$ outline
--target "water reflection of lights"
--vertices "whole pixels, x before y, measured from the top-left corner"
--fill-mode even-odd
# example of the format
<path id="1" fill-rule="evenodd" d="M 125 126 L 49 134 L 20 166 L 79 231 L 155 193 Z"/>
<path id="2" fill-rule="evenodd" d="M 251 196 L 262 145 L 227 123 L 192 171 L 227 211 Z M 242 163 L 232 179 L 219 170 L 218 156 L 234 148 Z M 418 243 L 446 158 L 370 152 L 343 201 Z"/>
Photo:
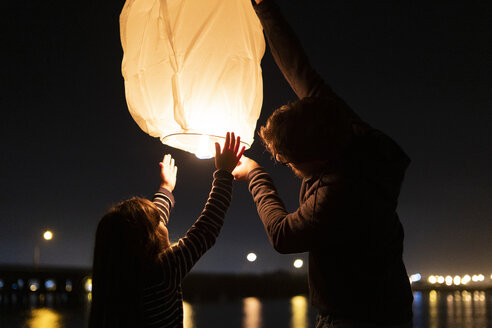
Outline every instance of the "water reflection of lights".
<path id="1" fill-rule="evenodd" d="M 430 303 L 435 303 L 437 300 L 437 292 L 435 290 L 431 290 L 429 294 L 429 299 Z"/>
<path id="2" fill-rule="evenodd" d="M 446 298 L 447 312 L 447 321 L 448 323 L 453 322 L 454 316 L 455 316 L 454 309 L 453 299 L 453 295 L 449 294 L 448 294 Z"/>
<path id="3" fill-rule="evenodd" d="M 462 291 L 454 291 L 453 293 L 449 293 L 446 298 L 446 307 L 448 325 L 445 326 L 449 328 L 460 327 L 487 327 L 487 312 L 485 295 L 485 291 L 476 291 L 470 292 L 466 290 Z"/>
<path id="4" fill-rule="evenodd" d="M 290 326 L 292 328 L 308 328 L 308 317 L 307 313 L 308 308 L 308 304 L 307 300 L 305 296 L 296 296 L 291 298 L 291 310 L 292 314 Z"/>
<path id="5" fill-rule="evenodd" d="M 471 293 L 465 290 L 465 291 L 462 292 L 462 297 L 463 301 L 468 302 L 470 302 L 472 300 Z"/>
<path id="6" fill-rule="evenodd" d="M 258 298 L 252 297 L 247 298 L 243 299 L 243 328 L 258 328 L 262 327 L 262 305 Z"/>
<path id="7" fill-rule="evenodd" d="M 193 309 L 190 303 L 186 302 L 183 302 L 183 327 L 186 328 L 195 328 L 194 318 L 194 314 Z"/>
<path id="8" fill-rule="evenodd" d="M 414 303 L 419 304 L 419 306 L 422 301 L 422 292 L 420 291 L 414 291 L 413 295 L 414 297 Z"/>
<path id="9" fill-rule="evenodd" d="M 429 327 L 432 328 L 438 328 L 439 326 L 438 305 L 437 307 L 438 294 L 435 290 L 431 290 L 429 293 Z"/>
<path id="10" fill-rule="evenodd" d="M 474 291 L 473 296 L 473 301 L 477 302 L 478 301 L 480 300 L 480 292 L 478 291 Z"/>
<path id="11" fill-rule="evenodd" d="M 463 303 L 462 301 L 463 313 L 463 321 L 467 327 L 469 322 L 473 322 L 473 318 L 472 301 L 471 293 L 465 290 L 466 291 L 462 291 L 462 297 Z"/>
<path id="12" fill-rule="evenodd" d="M 47 328 L 45 327 L 56 328 L 61 327 L 61 317 L 58 313 L 51 309 L 45 308 L 39 309 L 33 309 L 31 313 L 31 317 L 28 321 L 28 327 L 33 328 Z"/>
<path id="13" fill-rule="evenodd" d="M 88 292 L 92 292 L 92 280 L 91 278 L 87 278 L 85 282 L 84 287 L 87 293 Z"/>

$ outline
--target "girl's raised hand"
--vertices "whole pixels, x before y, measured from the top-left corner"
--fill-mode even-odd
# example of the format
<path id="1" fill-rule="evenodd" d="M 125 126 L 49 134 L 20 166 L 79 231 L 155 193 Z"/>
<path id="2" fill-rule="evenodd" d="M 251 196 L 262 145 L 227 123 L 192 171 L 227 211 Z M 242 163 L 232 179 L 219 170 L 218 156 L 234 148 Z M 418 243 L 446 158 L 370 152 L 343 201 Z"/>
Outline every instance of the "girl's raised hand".
<path id="1" fill-rule="evenodd" d="M 176 184 L 177 170 L 178 169 L 173 158 L 172 158 L 170 154 L 166 154 L 163 159 L 159 164 L 161 169 L 160 178 L 161 176 L 161 182 L 160 187 L 165 188 L 171 192 L 174 190 Z"/>
<path id="2" fill-rule="evenodd" d="M 216 152 L 215 157 L 215 165 L 218 170 L 223 170 L 227 171 L 231 173 L 237 165 L 245 149 L 244 145 L 240 150 L 240 139 L 239 135 L 236 139 L 234 132 L 227 132 L 225 142 L 222 151 L 219 143 L 215 143 Z"/>

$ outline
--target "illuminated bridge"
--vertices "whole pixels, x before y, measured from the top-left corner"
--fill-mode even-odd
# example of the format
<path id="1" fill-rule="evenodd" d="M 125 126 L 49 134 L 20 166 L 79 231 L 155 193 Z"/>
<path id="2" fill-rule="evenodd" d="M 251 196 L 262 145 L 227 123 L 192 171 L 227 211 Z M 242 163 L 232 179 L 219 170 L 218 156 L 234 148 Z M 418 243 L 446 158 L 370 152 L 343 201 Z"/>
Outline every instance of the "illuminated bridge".
<path id="1" fill-rule="evenodd" d="M 21 266 L 0 266 L 0 305 L 4 307 L 28 305 L 61 304 L 77 304 L 86 299 L 92 287 L 90 277 L 91 273 L 90 269 Z"/>

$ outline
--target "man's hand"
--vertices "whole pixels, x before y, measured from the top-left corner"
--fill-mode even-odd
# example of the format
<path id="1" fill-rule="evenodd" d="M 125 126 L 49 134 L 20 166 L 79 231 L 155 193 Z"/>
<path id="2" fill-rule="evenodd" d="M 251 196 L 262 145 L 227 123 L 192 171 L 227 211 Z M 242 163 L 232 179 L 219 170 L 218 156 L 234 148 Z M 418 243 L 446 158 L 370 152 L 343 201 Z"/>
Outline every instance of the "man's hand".
<path id="1" fill-rule="evenodd" d="M 227 132 L 225 142 L 222 151 L 219 143 L 215 143 L 216 152 L 215 157 L 215 165 L 218 170 L 223 170 L 227 171 L 231 173 L 237 165 L 245 149 L 244 145 L 239 151 L 240 143 L 240 138 L 238 135 L 237 139 L 232 131 L 232 133 Z"/>
<path id="2" fill-rule="evenodd" d="M 236 167 L 232 173 L 236 181 L 237 180 L 246 181 L 248 178 L 249 173 L 254 169 L 260 167 L 258 163 L 255 161 L 245 156 L 243 156 L 240 161 L 238 166 Z"/>
<path id="3" fill-rule="evenodd" d="M 161 182 L 160 187 L 165 188 L 171 192 L 174 190 L 176 183 L 177 169 L 178 169 L 173 158 L 172 158 L 170 154 L 166 154 L 163 159 L 159 164 L 161 168 Z"/>

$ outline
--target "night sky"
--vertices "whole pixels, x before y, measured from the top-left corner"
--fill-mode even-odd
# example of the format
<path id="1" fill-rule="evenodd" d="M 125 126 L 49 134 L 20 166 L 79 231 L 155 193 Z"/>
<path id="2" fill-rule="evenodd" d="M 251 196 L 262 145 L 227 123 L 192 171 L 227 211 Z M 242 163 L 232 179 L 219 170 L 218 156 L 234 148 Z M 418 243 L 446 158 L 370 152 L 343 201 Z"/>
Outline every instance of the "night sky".
<path id="1" fill-rule="evenodd" d="M 139 129 L 127 110 L 121 69 L 122 50 L 120 45 L 118 17 L 124 2 L 115 0 L 63 1 L 8 0 L 1 2 L 1 83 L 0 264 L 32 264 L 35 244 L 41 248 L 41 265 L 87 267 L 91 265 L 95 230 L 99 219 L 111 204 L 135 195 L 151 197 L 159 184 L 159 161 L 165 153 L 173 154 L 179 167 L 175 196 L 177 201 L 169 227 L 172 240 L 181 237 L 199 215 L 209 191 L 214 164 L 212 160 L 198 160 L 193 155 L 165 146 Z M 350 0 L 316 1 L 287 0 L 278 2 L 300 38 L 313 64 L 332 87 L 364 120 L 394 138 L 412 159 L 401 193 L 398 212 L 406 232 L 404 258 L 409 273 L 435 274 L 492 273 L 492 137 L 492 2 L 486 0 L 452 2 L 423 1 L 368 1 Z M 222 233 L 213 249 L 200 260 L 194 270 L 212 272 L 257 272 L 292 269 L 292 261 L 299 257 L 307 260 L 307 254 L 279 255 L 271 248 L 245 183 L 235 182 L 233 200 Z M 262 63 L 264 82 L 264 102 L 259 127 L 278 106 L 296 98 L 276 67 L 267 49 Z M 245 154 L 255 159 L 271 173 L 289 211 L 297 208 L 300 182 L 288 169 L 274 164 L 258 140 Z M 54 239 L 49 243 L 41 239 L 45 228 L 54 231 Z M 246 262 L 246 254 L 251 251 L 258 253 L 258 260 L 253 263 Z"/>

